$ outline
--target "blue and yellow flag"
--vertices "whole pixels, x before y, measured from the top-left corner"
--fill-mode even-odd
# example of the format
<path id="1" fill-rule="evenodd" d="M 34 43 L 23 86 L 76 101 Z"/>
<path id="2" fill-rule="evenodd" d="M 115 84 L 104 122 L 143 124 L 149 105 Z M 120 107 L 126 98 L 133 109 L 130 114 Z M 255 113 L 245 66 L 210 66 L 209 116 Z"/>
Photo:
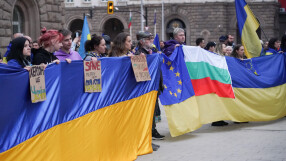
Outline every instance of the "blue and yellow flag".
<path id="1" fill-rule="evenodd" d="M 158 34 L 156 34 L 154 40 L 153 44 L 155 45 L 159 52 L 160 51 L 161 51 L 159 38 Z"/>
<path id="2" fill-rule="evenodd" d="M 286 115 L 286 106 L 285 102 L 286 94 L 286 54 L 276 54 L 265 57 L 260 57 L 242 60 L 227 56 L 225 57 L 211 53 L 205 53 L 206 51 L 198 47 L 182 46 L 184 47 L 177 47 L 171 56 L 164 59 L 162 66 L 163 81 L 165 86 L 165 90 L 160 96 L 160 100 L 165 109 L 171 136 L 175 137 L 195 130 L 206 124 L 221 120 L 229 120 L 238 122 L 257 121 L 266 121 L 278 119 Z M 232 86 L 235 95 L 235 99 L 219 96 L 227 86 Z M 222 82 L 227 82 L 223 86 Z M 231 77 L 227 76 L 227 78 L 225 73 Z"/>
<path id="3" fill-rule="evenodd" d="M 91 40 L 90 32 L 86 16 L 84 19 L 84 22 L 82 32 L 80 44 L 79 51 L 80 56 L 84 59 L 86 55 L 85 49 L 84 46 L 86 40 Z"/>
<path id="4" fill-rule="evenodd" d="M 249 58 L 256 57 L 260 56 L 260 54 L 262 50 L 262 46 L 260 42 L 260 40 L 256 32 L 256 31 L 259 27 L 259 23 L 254 15 L 245 1 L 246 0 L 235 0 L 236 12 L 237 21 L 240 34 L 242 43 L 245 49 L 245 55 Z"/>
<path id="5" fill-rule="evenodd" d="M 111 58 L 100 58 L 102 75 L 102 91 L 95 93 L 84 93 L 84 69 L 82 61 L 74 61 L 70 64 L 63 62 L 58 65 L 54 64 L 48 66 L 45 70 L 45 77 L 47 96 L 45 101 L 37 103 L 32 103 L 30 98 L 29 73 L 24 69 L 13 67 L 0 63 L 0 82 L 6 83 L 0 87 L 0 160 L 11 161 L 36 160 L 85 161 L 95 160 L 112 161 L 127 161 L 136 160 L 137 156 L 152 152 L 151 141 L 152 140 L 151 131 L 155 104 L 157 97 L 157 90 L 159 86 L 161 59 L 159 54 L 147 55 L 147 61 L 151 79 L 150 81 L 142 82 L 136 82 L 135 78 L 129 57 Z"/>

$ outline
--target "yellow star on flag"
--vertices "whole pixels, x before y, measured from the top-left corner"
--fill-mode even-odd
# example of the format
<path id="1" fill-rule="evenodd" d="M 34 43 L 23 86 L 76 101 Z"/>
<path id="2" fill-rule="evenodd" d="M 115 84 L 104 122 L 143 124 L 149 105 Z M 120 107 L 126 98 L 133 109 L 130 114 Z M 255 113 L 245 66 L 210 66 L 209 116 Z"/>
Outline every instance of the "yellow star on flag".
<path id="1" fill-rule="evenodd" d="M 175 69 L 171 66 L 170 69 L 172 71 Z"/>
<path id="2" fill-rule="evenodd" d="M 169 92 L 171 96 L 173 94 L 170 90 Z"/>
<path id="3" fill-rule="evenodd" d="M 177 82 L 179 83 L 177 84 L 182 85 L 182 81 L 181 80 Z"/>
<path id="4" fill-rule="evenodd" d="M 174 96 L 177 97 L 177 95 L 178 94 L 174 93 Z"/>
<path id="5" fill-rule="evenodd" d="M 163 63 L 165 63 L 165 59 L 163 57 Z"/>
<path id="6" fill-rule="evenodd" d="M 176 77 L 180 77 L 180 73 L 178 72 L 174 74 L 176 74 Z"/>
<path id="7" fill-rule="evenodd" d="M 171 64 L 171 62 L 169 60 L 167 64 L 169 67 Z"/>
<path id="8" fill-rule="evenodd" d="M 167 87 L 168 86 L 164 85 L 164 88 L 167 89 Z"/>
<path id="9" fill-rule="evenodd" d="M 176 92 L 181 93 L 182 90 L 178 89 L 176 90 L 178 91 Z"/>

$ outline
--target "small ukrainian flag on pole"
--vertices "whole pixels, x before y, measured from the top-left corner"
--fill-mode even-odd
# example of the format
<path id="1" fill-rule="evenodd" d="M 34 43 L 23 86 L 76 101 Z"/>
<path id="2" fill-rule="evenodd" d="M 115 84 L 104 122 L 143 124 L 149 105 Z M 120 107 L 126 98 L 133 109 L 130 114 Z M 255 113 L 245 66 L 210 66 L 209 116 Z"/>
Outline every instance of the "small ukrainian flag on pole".
<path id="1" fill-rule="evenodd" d="M 84 45 L 86 41 L 87 40 L 91 40 L 91 37 L 89 28 L 86 16 L 85 15 L 84 22 L 82 32 L 80 44 L 79 51 L 80 56 L 84 59 L 86 55 L 86 54 L 85 50 Z"/>
<path id="2" fill-rule="evenodd" d="M 241 38 L 242 44 L 244 47 L 245 51 L 245 55 L 249 58 L 256 57 L 260 56 L 260 54 L 262 50 L 262 46 L 260 42 L 260 40 L 256 32 L 260 25 L 255 16 L 250 9 L 245 0 L 235 0 L 236 14 L 238 26 Z"/>

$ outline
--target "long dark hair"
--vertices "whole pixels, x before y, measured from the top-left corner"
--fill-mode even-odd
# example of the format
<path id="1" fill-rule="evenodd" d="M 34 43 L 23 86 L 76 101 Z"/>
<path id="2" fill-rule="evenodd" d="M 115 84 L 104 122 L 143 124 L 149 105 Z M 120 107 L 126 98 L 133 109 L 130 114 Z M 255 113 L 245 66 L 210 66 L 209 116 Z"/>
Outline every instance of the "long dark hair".
<path id="1" fill-rule="evenodd" d="M 282 36 L 281 41 L 281 48 L 285 53 L 286 49 L 286 34 Z"/>
<path id="2" fill-rule="evenodd" d="M 232 57 L 239 58 L 237 51 L 239 50 L 241 46 L 244 46 L 240 44 L 237 44 L 234 48 L 231 54 Z"/>
<path id="3" fill-rule="evenodd" d="M 85 46 L 85 51 L 87 52 L 94 51 L 95 49 L 94 45 L 95 46 L 99 46 L 101 41 L 103 38 L 104 37 L 98 36 L 94 36 L 90 39 L 92 40 L 87 40 L 85 43 L 84 48 Z"/>
<path id="4" fill-rule="evenodd" d="M 12 39 L 11 45 L 11 49 L 7 57 L 7 61 L 14 59 L 17 60 L 18 63 L 23 67 L 25 67 L 28 62 L 24 57 L 23 52 L 24 46 L 26 41 L 30 41 L 24 37 L 19 37 L 17 38 L 13 40 Z M 25 62 L 25 64 L 23 63 Z"/>
<path id="5" fill-rule="evenodd" d="M 279 49 L 275 48 L 275 42 L 278 41 L 278 38 L 271 38 L 269 41 L 268 45 L 268 49 L 271 48 L 277 51 Z"/>
<path id="6" fill-rule="evenodd" d="M 113 44 L 111 48 L 111 50 L 109 54 L 109 57 L 118 57 L 123 55 L 121 54 L 128 54 L 123 52 L 127 51 L 126 50 L 125 47 L 125 43 L 128 36 L 131 36 L 128 34 L 123 32 L 119 34 L 115 37 L 115 38 L 113 42 Z"/>

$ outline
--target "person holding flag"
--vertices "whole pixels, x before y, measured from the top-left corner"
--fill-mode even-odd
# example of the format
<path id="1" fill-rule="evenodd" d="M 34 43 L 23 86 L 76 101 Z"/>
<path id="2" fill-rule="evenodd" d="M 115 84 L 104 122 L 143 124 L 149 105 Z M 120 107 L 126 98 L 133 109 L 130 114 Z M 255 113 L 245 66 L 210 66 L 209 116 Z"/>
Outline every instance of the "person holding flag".
<path id="1" fill-rule="evenodd" d="M 271 38 L 269 41 L 268 45 L 268 49 L 266 50 L 266 54 L 264 55 L 270 55 L 275 54 L 282 53 L 282 51 L 280 51 L 279 52 L 281 43 L 278 38 Z"/>
<path id="2" fill-rule="evenodd" d="M 176 47 L 180 46 L 181 45 L 185 44 L 185 33 L 184 29 L 180 28 L 175 28 L 173 32 L 174 40 L 170 40 L 166 42 L 164 42 L 164 49 L 162 50 L 165 55 L 169 57 L 172 54 Z"/>
<path id="3" fill-rule="evenodd" d="M 59 51 L 55 52 L 54 56 L 55 55 L 60 61 L 68 60 L 66 59 L 75 60 L 82 60 L 82 59 L 78 52 L 75 51 L 71 49 L 72 45 L 72 36 L 71 38 L 72 32 L 66 29 L 62 29 L 61 31 L 60 29 L 60 33 L 62 33 L 63 37 L 62 45 L 63 45 Z"/>
<path id="4" fill-rule="evenodd" d="M 62 46 L 63 35 L 57 30 L 46 30 L 46 28 L 44 28 L 41 30 L 42 34 L 41 37 L 39 39 L 39 43 L 41 47 L 41 48 L 38 49 L 33 51 L 34 53 L 33 61 L 33 65 L 47 64 L 51 63 L 55 63 L 59 64 L 60 62 L 58 58 L 53 54 L 54 52 L 59 50 Z"/>

